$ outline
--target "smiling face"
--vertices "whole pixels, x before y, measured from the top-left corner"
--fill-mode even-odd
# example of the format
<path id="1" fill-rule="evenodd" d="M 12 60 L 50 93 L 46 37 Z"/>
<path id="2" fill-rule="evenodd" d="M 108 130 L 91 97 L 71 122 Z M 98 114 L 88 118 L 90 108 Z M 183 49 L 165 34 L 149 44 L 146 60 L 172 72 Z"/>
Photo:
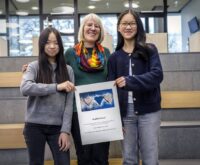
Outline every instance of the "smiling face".
<path id="1" fill-rule="evenodd" d="M 132 40 L 135 36 L 137 33 L 137 23 L 133 15 L 129 13 L 128 13 L 124 15 L 121 20 L 118 26 L 118 30 L 121 34 L 123 36 L 124 40 Z"/>
<path id="2" fill-rule="evenodd" d="M 94 47 L 95 42 L 98 41 L 100 34 L 100 32 L 101 30 L 99 25 L 95 20 L 91 19 L 87 21 L 86 21 L 83 29 L 84 43 L 87 48 L 87 45 L 93 45 Z"/>
<path id="3" fill-rule="evenodd" d="M 49 63 L 55 62 L 56 56 L 58 54 L 59 50 L 59 46 L 56 36 L 52 31 L 49 35 L 47 42 L 45 45 L 45 53 L 47 54 L 48 58 L 48 60 L 51 62 Z"/>

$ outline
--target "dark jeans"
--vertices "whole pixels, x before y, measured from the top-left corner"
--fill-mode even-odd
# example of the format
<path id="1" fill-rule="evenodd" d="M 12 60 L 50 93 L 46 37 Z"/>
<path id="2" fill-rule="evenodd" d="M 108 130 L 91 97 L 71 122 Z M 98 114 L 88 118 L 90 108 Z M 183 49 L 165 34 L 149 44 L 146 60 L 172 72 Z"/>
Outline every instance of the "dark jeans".
<path id="1" fill-rule="evenodd" d="M 75 112 L 73 113 L 72 124 L 72 134 L 76 150 L 77 157 L 78 161 L 78 165 L 108 165 L 109 146 L 109 142 L 100 143 L 87 145 L 82 145 L 81 141 L 80 130 L 78 120 L 77 112 Z"/>
<path id="2" fill-rule="evenodd" d="M 43 165 L 44 163 L 44 159 L 45 145 L 47 141 L 53 156 L 54 162 L 55 165 L 70 165 L 70 161 L 69 150 L 67 152 L 59 151 L 58 139 L 60 134 L 60 130 L 61 128 L 60 126 L 44 125 L 40 124 L 26 123 L 24 129 L 24 137 L 27 145 L 29 157 L 29 165 Z"/>

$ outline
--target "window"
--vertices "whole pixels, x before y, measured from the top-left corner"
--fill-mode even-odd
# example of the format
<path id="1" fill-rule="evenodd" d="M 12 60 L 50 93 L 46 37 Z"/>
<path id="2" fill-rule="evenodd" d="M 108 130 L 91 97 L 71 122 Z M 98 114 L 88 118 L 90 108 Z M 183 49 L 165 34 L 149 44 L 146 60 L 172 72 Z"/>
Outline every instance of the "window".
<path id="1" fill-rule="evenodd" d="M 38 37 L 40 32 L 39 10 L 39 1 L 37 0 L 31 0 L 25 3 L 20 2 L 11 0 L 9 0 L 9 17 L 7 25 L 8 29 L 9 56 L 31 56 L 33 53 L 33 48 L 34 42 L 35 37 Z"/>
<path id="2" fill-rule="evenodd" d="M 16 16 L 11 16 L 9 19 L 9 34 L 10 56 L 31 56 L 33 52 L 33 44 L 38 45 L 33 42 L 35 42 L 34 37 L 38 37 L 40 32 L 39 23 L 39 17 L 31 16 L 22 17 Z"/>
<path id="3" fill-rule="evenodd" d="M 0 19 L 0 34 L 6 34 L 6 20 L 4 19 Z"/>
<path id="4" fill-rule="evenodd" d="M 117 42 L 117 16 L 115 15 L 111 15 L 111 14 L 109 15 L 100 15 L 101 19 L 102 17 L 102 21 L 105 31 L 105 36 L 104 40 L 105 44 L 109 49 L 111 53 L 113 52 L 116 46 Z"/>
<path id="5" fill-rule="evenodd" d="M 168 15 L 167 19 L 168 23 L 168 51 L 171 52 L 181 52 L 182 50 L 182 38 L 181 21 L 181 16 L 179 15 Z"/>
<path id="6" fill-rule="evenodd" d="M 164 32 L 164 22 L 162 17 L 149 17 L 149 33 L 159 33 Z"/>

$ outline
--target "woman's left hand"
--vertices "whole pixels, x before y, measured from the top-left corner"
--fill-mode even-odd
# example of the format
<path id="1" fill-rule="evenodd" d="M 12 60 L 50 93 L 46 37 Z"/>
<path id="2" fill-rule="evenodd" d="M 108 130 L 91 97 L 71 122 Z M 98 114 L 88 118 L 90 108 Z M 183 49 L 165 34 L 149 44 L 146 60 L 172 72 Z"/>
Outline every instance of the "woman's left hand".
<path id="1" fill-rule="evenodd" d="M 58 143 L 60 148 L 60 151 L 67 151 L 70 147 L 71 143 L 70 142 L 70 135 L 69 135 L 66 133 L 62 132 L 59 137 Z"/>

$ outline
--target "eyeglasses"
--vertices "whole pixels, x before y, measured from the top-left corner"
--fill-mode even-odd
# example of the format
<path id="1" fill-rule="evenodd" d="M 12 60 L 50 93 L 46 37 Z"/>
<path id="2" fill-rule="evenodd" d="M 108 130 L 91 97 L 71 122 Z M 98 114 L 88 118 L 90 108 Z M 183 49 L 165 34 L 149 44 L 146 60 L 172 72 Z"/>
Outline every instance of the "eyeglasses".
<path id="1" fill-rule="evenodd" d="M 122 28 L 127 28 L 129 25 L 131 28 L 135 28 L 137 25 L 137 23 L 136 22 L 124 22 L 120 23 L 120 24 Z"/>

